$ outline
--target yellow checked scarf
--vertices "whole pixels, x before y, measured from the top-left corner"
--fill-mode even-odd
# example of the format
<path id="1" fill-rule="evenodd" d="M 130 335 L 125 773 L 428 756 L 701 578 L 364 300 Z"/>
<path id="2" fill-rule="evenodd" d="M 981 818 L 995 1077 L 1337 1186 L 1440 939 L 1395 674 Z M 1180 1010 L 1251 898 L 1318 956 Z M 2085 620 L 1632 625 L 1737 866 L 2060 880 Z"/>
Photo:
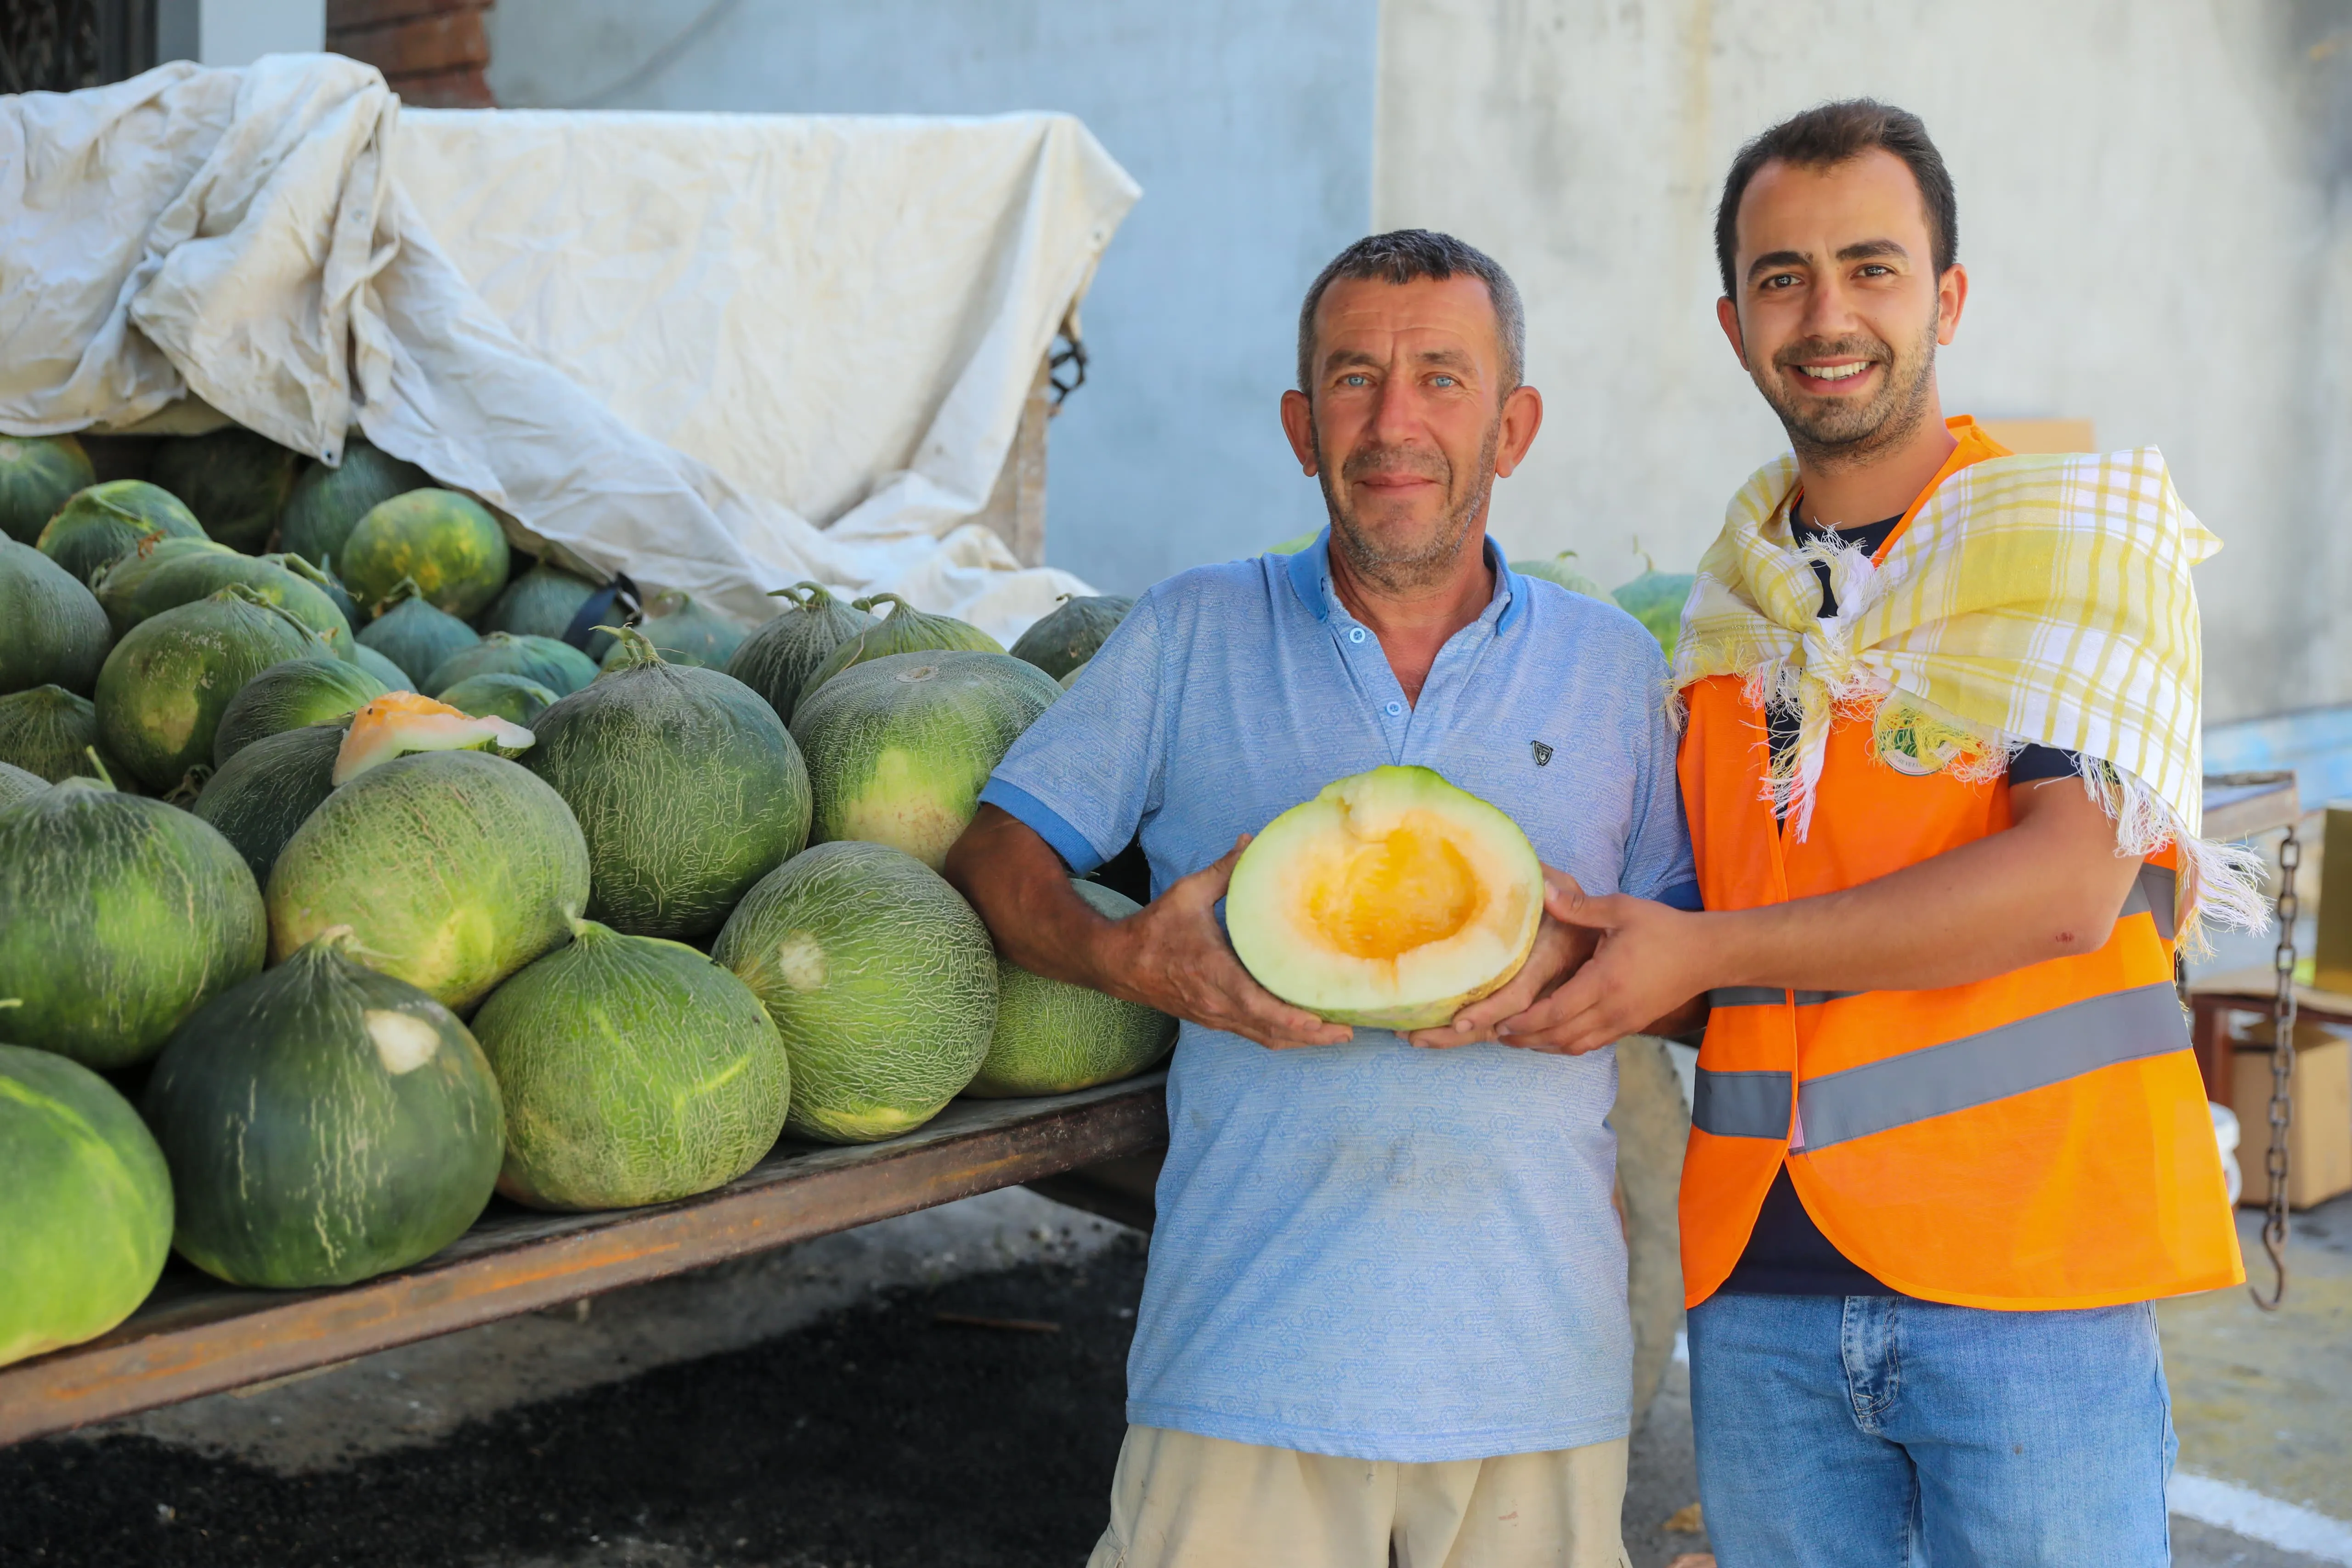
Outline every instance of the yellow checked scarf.
<path id="1" fill-rule="evenodd" d="M 1767 784 L 1797 837 L 1806 837 L 1832 715 L 1874 716 L 1877 756 L 1906 770 L 1995 776 L 2027 742 L 2063 748 L 2110 764 L 2116 776 L 2092 769 L 2084 782 L 2117 822 L 2120 853 L 2146 856 L 2177 841 L 2182 852 L 2180 933 L 2191 942 L 2199 915 L 2257 930 L 2267 917 L 2244 854 L 2201 842 L 2200 622 L 2189 570 L 2221 547 L 2182 504 L 2154 447 L 2106 455 L 2022 455 L 1980 460 L 1948 476 L 1875 566 L 1859 548 L 1819 542 L 1795 548 L 1786 511 L 1798 479 L 1793 454 L 1756 472 L 1730 502 L 1724 530 L 1701 561 L 1673 664 L 1676 690 L 1710 676 L 1738 676 L 1752 697 L 1795 706 L 1802 716 L 1797 744 L 1775 763 Z M 1827 565 L 1839 614 L 1822 618 L 1815 561 Z"/>

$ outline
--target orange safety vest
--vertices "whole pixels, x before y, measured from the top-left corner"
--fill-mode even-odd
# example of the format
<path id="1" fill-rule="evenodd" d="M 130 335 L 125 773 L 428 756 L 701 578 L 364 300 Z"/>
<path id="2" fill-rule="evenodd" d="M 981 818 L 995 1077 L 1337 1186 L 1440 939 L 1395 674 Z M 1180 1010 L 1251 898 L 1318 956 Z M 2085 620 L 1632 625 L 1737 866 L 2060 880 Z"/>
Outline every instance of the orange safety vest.
<path id="1" fill-rule="evenodd" d="M 1686 1304 L 1696 1307 L 1720 1288 L 1744 1251 L 1764 1199 L 1783 1163 L 1808 1214 L 1842 1254 L 1894 1289 L 1929 1300 L 2000 1310 L 2088 1309 L 2232 1285 L 2245 1277 L 2205 1097 L 2173 984 L 2174 854 L 2168 850 L 2144 865 L 2105 945 L 1973 983 L 1933 991 L 1834 993 L 1738 988 L 1716 992 L 1699 1061 L 1679 1206 Z M 1844 713 L 1832 723 L 1808 837 L 1787 837 L 1764 789 L 1769 746 L 1764 710 L 1727 675 L 1693 683 L 1678 767 L 1705 908 L 1744 910 L 1849 889 L 2010 826 L 2007 784 L 1896 770 L 1875 756 L 1874 714 Z M 2000 448 L 1965 438 L 1948 473 Z"/>

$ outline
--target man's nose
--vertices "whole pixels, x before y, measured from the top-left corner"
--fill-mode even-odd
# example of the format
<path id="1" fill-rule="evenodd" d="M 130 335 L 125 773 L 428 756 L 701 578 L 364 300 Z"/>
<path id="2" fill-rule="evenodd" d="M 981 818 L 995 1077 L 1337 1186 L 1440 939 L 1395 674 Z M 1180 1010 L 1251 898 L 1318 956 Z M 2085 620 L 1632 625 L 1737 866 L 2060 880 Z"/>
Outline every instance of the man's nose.
<path id="1" fill-rule="evenodd" d="M 1856 322 L 1852 299 L 1842 278 L 1832 274 L 1819 279 L 1809 290 L 1800 332 L 1805 337 L 1833 339 L 1849 335 Z"/>
<path id="2" fill-rule="evenodd" d="M 1422 423 L 1415 385 L 1412 376 L 1392 376 L 1383 379 L 1374 413 L 1371 433 L 1383 446 L 1401 444 L 1419 431 Z"/>

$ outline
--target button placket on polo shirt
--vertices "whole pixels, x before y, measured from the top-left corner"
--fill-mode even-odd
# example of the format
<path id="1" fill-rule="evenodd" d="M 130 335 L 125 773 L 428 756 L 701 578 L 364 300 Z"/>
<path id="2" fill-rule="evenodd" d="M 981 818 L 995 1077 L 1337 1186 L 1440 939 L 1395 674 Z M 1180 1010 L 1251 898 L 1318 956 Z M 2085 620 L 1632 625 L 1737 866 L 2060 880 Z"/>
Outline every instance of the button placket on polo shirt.
<path id="1" fill-rule="evenodd" d="M 1385 742 L 1391 763 L 1402 763 L 1413 713 L 1403 700 L 1402 688 L 1376 636 L 1349 616 L 1326 581 L 1324 586 L 1336 646 L 1360 689 L 1373 696 L 1372 711 Z M 1387 697 L 1377 695 L 1385 688 Z"/>

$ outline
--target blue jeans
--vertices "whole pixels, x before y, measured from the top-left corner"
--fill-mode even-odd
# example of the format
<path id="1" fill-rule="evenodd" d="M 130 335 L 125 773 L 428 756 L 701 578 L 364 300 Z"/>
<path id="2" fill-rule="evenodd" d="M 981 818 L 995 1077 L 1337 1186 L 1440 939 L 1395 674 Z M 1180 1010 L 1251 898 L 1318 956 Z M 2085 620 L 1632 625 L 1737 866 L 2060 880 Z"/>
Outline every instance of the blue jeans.
<path id="1" fill-rule="evenodd" d="M 2176 1448 L 2153 1310 L 2147 1304 L 2074 1311 L 1998 1312 L 1896 1298 L 1717 1294 L 1689 1313 L 1688 1336 L 1700 1489 L 1706 1530 L 1721 1568 L 2157 1568 L 2170 1562 L 2165 1490 Z"/>

